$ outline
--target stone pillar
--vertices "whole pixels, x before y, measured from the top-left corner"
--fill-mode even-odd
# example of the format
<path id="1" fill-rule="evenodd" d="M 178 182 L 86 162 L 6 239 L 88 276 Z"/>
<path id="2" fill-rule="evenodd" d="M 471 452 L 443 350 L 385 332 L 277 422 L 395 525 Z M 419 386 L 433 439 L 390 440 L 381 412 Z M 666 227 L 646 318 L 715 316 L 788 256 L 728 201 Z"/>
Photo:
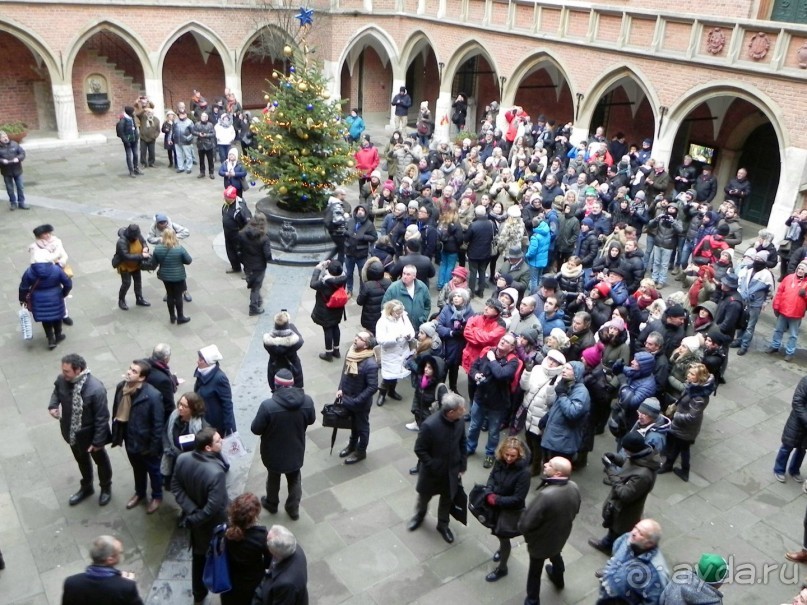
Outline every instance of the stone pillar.
<path id="1" fill-rule="evenodd" d="M 784 150 L 784 155 L 780 174 L 778 187 L 768 223 L 767 228 L 774 233 L 775 241 L 781 241 L 785 234 L 786 230 L 785 222 L 796 208 L 800 198 L 800 189 L 807 179 L 807 150 L 795 147 L 789 147 Z"/>
<path id="2" fill-rule="evenodd" d="M 240 102 L 242 102 L 242 84 L 241 77 L 240 73 L 225 73 L 225 88 L 230 88 L 235 95 L 236 99 Z"/>
<path id="3" fill-rule="evenodd" d="M 325 76 L 327 83 L 327 89 L 335 99 L 342 98 L 341 83 L 341 79 L 340 75 L 337 71 L 338 66 L 336 61 L 324 60 L 323 63 L 323 75 Z"/>
<path id="4" fill-rule="evenodd" d="M 589 134 L 589 129 L 574 125 L 570 137 L 570 142 L 574 147 L 578 144 L 583 141 L 587 141 Z"/>
<path id="5" fill-rule="evenodd" d="M 450 120 L 451 112 L 452 99 L 450 90 L 441 90 L 437 99 L 434 114 L 435 127 L 433 139 L 437 143 L 449 142 L 450 138 L 450 128 L 453 126 Z"/>
<path id="6" fill-rule="evenodd" d="M 161 78 L 150 78 L 146 77 L 144 82 L 146 95 L 154 105 L 154 115 L 163 122 L 166 110 L 163 92 L 163 84 Z"/>
<path id="7" fill-rule="evenodd" d="M 56 121 L 59 139 L 78 139 L 78 132 L 76 114 L 72 84 L 69 82 L 63 84 L 52 83 L 52 88 Z"/>

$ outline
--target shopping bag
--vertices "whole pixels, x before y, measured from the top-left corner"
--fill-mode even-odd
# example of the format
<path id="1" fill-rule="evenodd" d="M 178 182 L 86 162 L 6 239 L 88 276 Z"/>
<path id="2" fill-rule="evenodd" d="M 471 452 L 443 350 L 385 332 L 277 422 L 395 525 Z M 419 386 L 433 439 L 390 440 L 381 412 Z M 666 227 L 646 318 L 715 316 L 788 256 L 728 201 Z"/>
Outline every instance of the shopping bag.
<path id="1" fill-rule="evenodd" d="M 449 514 L 462 524 L 467 526 L 468 510 L 468 498 L 462 484 L 460 483 L 457 488 L 452 501 L 452 505 Z"/>
<path id="2" fill-rule="evenodd" d="M 31 340 L 33 336 L 32 318 L 30 313 L 27 308 L 23 306 L 19 311 L 19 319 L 22 336 L 24 340 Z"/>
<path id="3" fill-rule="evenodd" d="M 247 451 L 237 431 L 234 431 L 222 439 L 222 453 L 228 460 L 242 457 L 247 455 Z"/>
<path id="4" fill-rule="evenodd" d="M 232 588 L 229 565 L 226 552 L 226 542 L 225 538 L 226 524 L 219 524 L 215 529 L 206 555 L 203 573 L 203 582 L 210 592 L 215 593 L 222 593 L 230 591 Z"/>

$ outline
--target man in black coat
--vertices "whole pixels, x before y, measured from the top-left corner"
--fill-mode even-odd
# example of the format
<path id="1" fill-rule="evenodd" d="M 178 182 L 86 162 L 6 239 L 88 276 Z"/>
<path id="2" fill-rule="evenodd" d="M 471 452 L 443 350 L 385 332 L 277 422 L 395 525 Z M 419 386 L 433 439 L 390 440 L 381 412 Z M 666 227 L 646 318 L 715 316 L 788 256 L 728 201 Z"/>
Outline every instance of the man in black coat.
<path id="1" fill-rule="evenodd" d="M 160 393 L 162 399 L 164 412 L 164 421 L 166 422 L 176 407 L 174 400 L 174 396 L 177 388 L 177 381 L 175 376 L 169 366 L 171 354 L 171 347 L 166 343 L 158 343 L 154 348 L 151 356 L 148 360 L 151 368 L 147 378 L 147 383 L 156 388 Z"/>
<path id="2" fill-rule="evenodd" d="M 252 217 L 246 227 L 240 231 L 238 237 L 240 258 L 246 277 L 247 287 L 250 291 L 249 312 L 250 317 L 264 313 L 261 291 L 268 262 L 272 262 L 272 253 L 269 239 L 265 230 L 265 221 Z"/>
<path id="3" fill-rule="evenodd" d="M 462 397 L 454 393 L 449 393 L 443 397 L 440 411 L 429 416 L 421 425 L 414 449 L 419 461 L 420 468 L 417 485 L 417 497 L 415 513 L 406 526 L 409 531 L 414 531 L 421 525 L 426 514 L 429 502 L 433 496 L 439 495 L 437 530 L 446 542 L 453 543 L 454 537 L 449 527 L 449 516 L 454 497 L 461 486 L 460 476 L 467 470 L 467 448 L 463 418 L 465 413 L 465 403 Z"/>
<path id="4" fill-rule="evenodd" d="M 716 195 L 717 187 L 717 181 L 713 174 L 713 169 L 709 164 L 702 166 L 702 171 L 695 181 L 694 186 L 696 193 L 696 200 L 700 203 L 705 203 L 710 204 Z"/>
<path id="5" fill-rule="evenodd" d="M 400 257 L 398 261 L 390 270 L 390 274 L 393 279 L 399 278 L 407 265 L 413 265 L 417 271 L 417 279 L 424 283 L 428 287 L 430 284 L 430 278 L 434 277 L 436 273 L 435 267 L 428 255 L 421 254 L 421 247 L 419 241 L 413 239 L 406 242 L 405 247 L 406 254 Z"/>
<path id="6" fill-rule="evenodd" d="M 159 507 L 162 500 L 163 479 L 160 469 L 163 447 L 164 411 L 162 398 L 158 390 L 146 382 L 151 369 L 147 360 L 134 360 L 127 369 L 124 380 L 117 385 L 112 409 L 112 447 L 125 444 L 126 453 L 132 467 L 134 476 L 135 492 L 126 505 L 126 509 L 132 509 L 146 499 L 147 477 L 151 484 L 152 498 L 147 507 L 147 514 L 153 514 Z"/>
<path id="7" fill-rule="evenodd" d="M 206 553 L 216 525 L 226 522 L 227 517 L 228 497 L 226 485 L 226 475 L 229 465 L 221 455 L 222 439 L 213 427 L 206 427 L 197 433 L 193 452 L 181 453 L 176 462 L 171 489 L 182 511 L 182 516 L 179 525 L 184 528 L 190 528 L 191 534 L 192 564 L 192 592 L 195 603 L 203 601 L 209 592 L 202 581 Z"/>
<path id="8" fill-rule="evenodd" d="M 354 270 L 358 269 L 361 284 L 361 272 L 368 257 L 371 244 L 379 238 L 372 219 L 368 217 L 368 209 L 362 205 L 358 205 L 353 211 L 353 217 L 347 221 L 346 228 L 345 251 L 345 272 L 347 279 L 345 286 L 347 293 L 352 295 L 354 280 Z"/>
<path id="9" fill-rule="evenodd" d="M 67 577 L 64 582 L 61 605 L 89 605 L 93 604 L 116 605 L 144 605 L 138 592 L 137 585 L 133 578 L 114 567 L 121 561 L 123 550 L 121 542 L 112 536 L 102 535 L 93 541 L 90 553 L 92 563 L 84 572 Z"/>
<path id="10" fill-rule="evenodd" d="M 247 205 L 242 198 L 238 197 L 238 190 L 233 185 L 226 187 L 223 193 L 224 201 L 221 211 L 226 254 L 231 266 L 225 273 L 241 273 L 242 267 L 239 252 L 239 245 L 238 234 L 247 224 L 252 215 Z"/>
<path id="11" fill-rule="evenodd" d="M 524 536 L 529 551 L 530 563 L 528 572 L 526 605 L 538 605 L 540 601 L 541 576 L 544 568 L 544 562 L 548 557 L 552 563 L 546 565 L 546 571 L 551 582 L 560 590 L 565 586 L 564 577 L 565 567 L 561 552 L 571 533 L 573 522 L 580 509 L 581 497 L 578 487 L 575 482 L 569 479 L 572 469 L 571 463 L 564 457 L 555 457 L 544 463 L 541 483 L 537 489 L 536 495 L 522 514 L 518 528 Z"/>
<path id="12" fill-rule="evenodd" d="M 721 279 L 720 288 L 713 296 L 712 300 L 718 304 L 715 316 L 715 326 L 724 334 L 733 338 L 737 328 L 737 325 L 743 315 L 744 304 L 741 296 L 738 292 L 738 287 L 739 283 L 737 275 L 733 273 L 728 273 Z"/>
<path id="13" fill-rule="evenodd" d="M 105 385 L 91 374 L 83 357 L 76 354 L 68 354 L 61 359 L 61 374 L 57 377 L 48 407 L 49 414 L 60 421 L 60 427 L 63 438 L 69 444 L 82 476 L 80 489 L 69 498 L 69 505 L 74 506 L 94 493 L 93 484 L 93 462 L 97 465 L 101 492 L 99 498 L 99 505 L 106 506 L 111 499 L 112 468 L 105 446 L 111 440 L 109 412 Z M 73 414 L 80 415 L 80 420 L 73 424 Z"/>
<path id="14" fill-rule="evenodd" d="M 741 213 L 744 202 L 750 197 L 751 189 L 751 185 L 747 177 L 747 172 L 745 168 L 739 168 L 735 178 L 730 180 L 728 184 L 724 187 L 725 199 L 734 203 L 737 208 L 737 215 Z"/>
<path id="15" fill-rule="evenodd" d="M 272 563 L 256 593 L 254 602 L 264 605 L 308 605 L 309 601 L 307 587 L 307 560 L 305 554 L 291 531 L 281 525 L 274 525 L 269 530 L 267 536 L 267 546 L 272 556 Z"/>
<path id="16" fill-rule="evenodd" d="M 361 331 L 356 335 L 350 348 L 345 356 L 345 362 L 336 397 L 341 399 L 343 405 L 352 413 L 352 424 L 350 437 L 347 446 L 339 452 L 339 457 L 344 458 L 347 465 L 354 464 L 366 458 L 366 450 L 368 445 L 370 432 L 369 415 L 372 405 L 372 399 L 378 387 L 378 367 L 373 350 L 376 345 L 375 337 L 367 331 Z"/>
<path id="17" fill-rule="evenodd" d="M 288 484 L 288 497 L 284 508 L 293 520 L 299 519 L 299 504 L 302 496 L 301 471 L 304 461 L 306 428 L 314 422 L 316 417 L 313 400 L 300 388 L 294 387 L 294 376 L 289 369 L 281 369 L 274 375 L 275 389 L 272 396 L 262 402 L 251 425 L 252 432 L 261 437 L 261 459 L 268 472 L 266 484 L 266 495 L 260 499 L 264 508 L 274 515 L 278 511 L 281 474 L 285 474 Z"/>
<path id="18" fill-rule="evenodd" d="M 482 298 L 486 285 L 485 270 L 490 260 L 492 244 L 495 236 L 495 228 L 492 221 L 488 219 L 485 207 L 480 205 L 475 208 L 475 217 L 465 234 L 465 241 L 468 245 L 466 254 L 469 265 L 469 277 L 468 284 L 472 294 Z"/>

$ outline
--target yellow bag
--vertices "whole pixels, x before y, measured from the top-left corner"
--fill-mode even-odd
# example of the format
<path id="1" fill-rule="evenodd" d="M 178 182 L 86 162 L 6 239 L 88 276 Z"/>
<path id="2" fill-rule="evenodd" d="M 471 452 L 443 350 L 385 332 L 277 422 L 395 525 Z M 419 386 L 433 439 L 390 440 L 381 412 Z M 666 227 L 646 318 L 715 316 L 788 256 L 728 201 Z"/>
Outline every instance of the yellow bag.
<path id="1" fill-rule="evenodd" d="M 70 264 L 66 264 L 63 268 L 64 271 L 67 276 L 68 277 L 72 279 L 74 275 L 74 272 Z"/>

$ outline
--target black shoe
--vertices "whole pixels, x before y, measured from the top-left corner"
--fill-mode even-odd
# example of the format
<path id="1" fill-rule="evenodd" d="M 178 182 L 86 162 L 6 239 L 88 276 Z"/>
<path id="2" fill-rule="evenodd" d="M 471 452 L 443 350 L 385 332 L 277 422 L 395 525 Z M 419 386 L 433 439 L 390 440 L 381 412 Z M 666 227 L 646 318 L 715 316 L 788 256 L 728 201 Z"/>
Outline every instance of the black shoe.
<path id="1" fill-rule="evenodd" d="M 146 307 L 150 307 L 151 305 L 152 304 L 145 299 L 141 297 L 136 299 L 136 305 L 139 306 Z"/>
<path id="2" fill-rule="evenodd" d="M 332 362 L 333 358 L 332 352 L 328 351 L 325 352 L 318 355 L 319 359 L 320 359 L 327 362 Z"/>
<path id="3" fill-rule="evenodd" d="M 414 531 L 419 528 L 423 521 L 424 517 L 416 515 L 411 518 L 407 524 L 407 531 Z"/>
<path id="4" fill-rule="evenodd" d="M 185 302 L 192 302 L 192 297 L 190 293 L 186 291 L 186 292 L 183 293 L 183 298 Z"/>
<path id="5" fill-rule="evenodd" d="M 175 316 L 170 316 L 170 323 L 172 324 L 176 324 L 176 320 L 177 321 Z"/>
<path id="6" fill-rule="evenodd" d="M 74 322 L 72 318 L 68 317 L 64 317 L 61 322 L 65 325 L 69 326 L 73 326 Z"/>
<path id="7" fill-rule="evenodd" d="M 180 325 L 185 324 L 191 321 L 191 318 L 186 316 L 181 316 L 177 318 L 177 324 Z"/>
<path id="8" fill-rule="evenodd" d="M 205 174 L 204 173 L 200 173 L 197 178 L 201 179 L 205 178 Z"/>
<path id="9" fill-rule="evenodd" d="M 390 398 L 397 401 L 401 401 L 403 397 L 399 394 L 393 389 L 393 390 L 389 391 L 387 394 Z"/>
<path id="10" fill-rule="evenodd" d="M 57 345 L 55 338 L 51 338 L 48 338 L 48 348 L 51 350 L 55 349 Z"/>
<path id="11" fill-rule="evenodd" d="M 66 335 L 62 334 L 64 333 L 60 333 L 55 335 L 55 340 L 56 344 L 57 344 L 64 341 L 66 339 Z"/>
<path id="12" fill-rule="evenodd" d="M 130 310 L 125 300 L 122 299 L 118 301 L 118 307 L 122 310 L 126 311 Z"/>
<path id="13" fill-rule="evenodd" d="M 262 308 L 257 308 L 259 309 L 250 310 L 249 312 L 249 316 L 254 316 L 263 314 L 266 311 Z"/>
<path id="14" fill-rule="evenodd" d="M 449 527 L 437 527 L 437 531 L 446 542 L 450 544 L 454 542 L 454 536 Z"/>
<path id="15" fill-rule="evenodd" d="M 663 464 L 657 472 L 657 474 L 664 474 L 672 472 L 673 468 L 672 465 Z"/>
<path id="16" fill-rule="evenodd" d="M 349 445 L 340 451 L 338 455 L 341 459 L 346 457 L 355 451 L 355 447 Z"/>
<path id="17" fill-rule="evenodd" d="M 409 470 L 409 474 L 412 475 L 417 475 L 419 472 L 419 466 L 417 465 L 415 466 L 410 468 Z"/>
<path id="18" fill-rule="evenodd" d="M 747 349 L 740 348 L 737 352 L 738 357 L 739 356 L 743 356 L 747 353 Z"/>
<path id="19" fill-rule="evenodd" d="M 678 468 L 674 468 L 673 471 L 674 474 L 679 477 L 682 481 L 687 482 L 689 481 L 689 470 L 685 469 Z"/>
<path id="20" fill-rule="evenodd" d="M 292 520 L 296 520 L 295 521 L 299 519 L 299 510 L 292 509 L 286 508 L 286 512 Z"/>
<path id="21" fill-rule="evenodd" d="M 376 405 L 380 407 L 384 405 L 386 397 L 386 393 L 384 392 L 379 392 L 376 401 Z"/>
<path id="22" fill-rule="evenodd" d="M 346 457 L 344 463 L 347 465 L 351 465 L 357 463 L 362 460 L 366 459 L 366 452 L 362 451 L 356 450 Z"/>
<path id="23" fill-rule="evenodd" d="M 102 489 L 99 498 L 99 506 L 105 506 L 109 504 L 111 500 L 111 491 L 107 489 L 107 490 Z"/>
<path id="24" fill-rule="evenodd" d="M 485 580 L 488 582 L 495 582 L 499 580 L 499 579 L 508 575 L 508 569 L 497 568 L 493 571 L 486 575 Z"/>
<path id="25" fill-rule="evenodd" d="M 228 274 L 234 274 L 241 273 L 241 269 L 239 268 L 240 269 L 229 268 L 231 269 L 227 269 L 226 272 Z"/>
<path id="26" fill-rule="evenodd" d="M 216 179 L 215 178 L 214 174 L 210 174 L 209 177 L 212 180 Z"/>
<path id="27" fill-rule="evenodd" d="M 261 504 L 263 508 L 267 510 L 271 514 L 276 514 L 278 511 L 278 506 L 270 504 L 264 495 L 261 499 Z"/>
<path id="28" fill-rule="evenodd" d="M 592 538 L 588 539 L 588 544 L 592 547 L 610 557 L 612 554 L 612 547 L 609 545 L 607 545 L 600 541 Z"/>
<path id="29" fill-rule="evenodd" d="M 138 168 L 134 170 L 134 174 L 137 175 L 143 175 L 144 173 Z"/>
<path id="30" fill-rule="evenodd" d="M 493 561 L 495 562 L 499 562 L 501 558 L 501 554 L 499 550 L 497 550 L 494 554 L 492 558 Z"/>
<path id="31" fill-rule="evenodd" d="M 167 295 L 164 295 L 162 299 L 162 302 L 167 302 Z"/>
<path id="32" fill-rule="evenodd" d="M 78 504 L 90 496 L 94 494 L 94 489 L 91 488 L 87 489 L 81 489 L 69 497 L 69 506 L 74 506 Z"/>
<path id="33" fill-rule="evenodd" d="M 332 356 L 335 358 L 340 358 L 341 356 L 341 354 L 338 346 L 335 346 L 332 352 Z"/>
<path id="34" fill-rule="evenodd" d="M 5 568 L 5 562 L 3 558 L 2 554 L 0 554 L 0 570 L 4 570 Z"/>
<path id="35" fill-rule="evenodd" d="M 558 574 L 555 573 L 554 568 L 552 564 L 546 564 L 545 569 L 547 576 L 552 583 L 558 590 L 562 590 L 565 586 L 565 581 L 562 573 Z"/>
<path id="36" fill-rule="evenodd" d="M 740 348 L 741 344 L 741 343 L 740 339 L 735 339 L 729 344 L 729 348 Z"/>

